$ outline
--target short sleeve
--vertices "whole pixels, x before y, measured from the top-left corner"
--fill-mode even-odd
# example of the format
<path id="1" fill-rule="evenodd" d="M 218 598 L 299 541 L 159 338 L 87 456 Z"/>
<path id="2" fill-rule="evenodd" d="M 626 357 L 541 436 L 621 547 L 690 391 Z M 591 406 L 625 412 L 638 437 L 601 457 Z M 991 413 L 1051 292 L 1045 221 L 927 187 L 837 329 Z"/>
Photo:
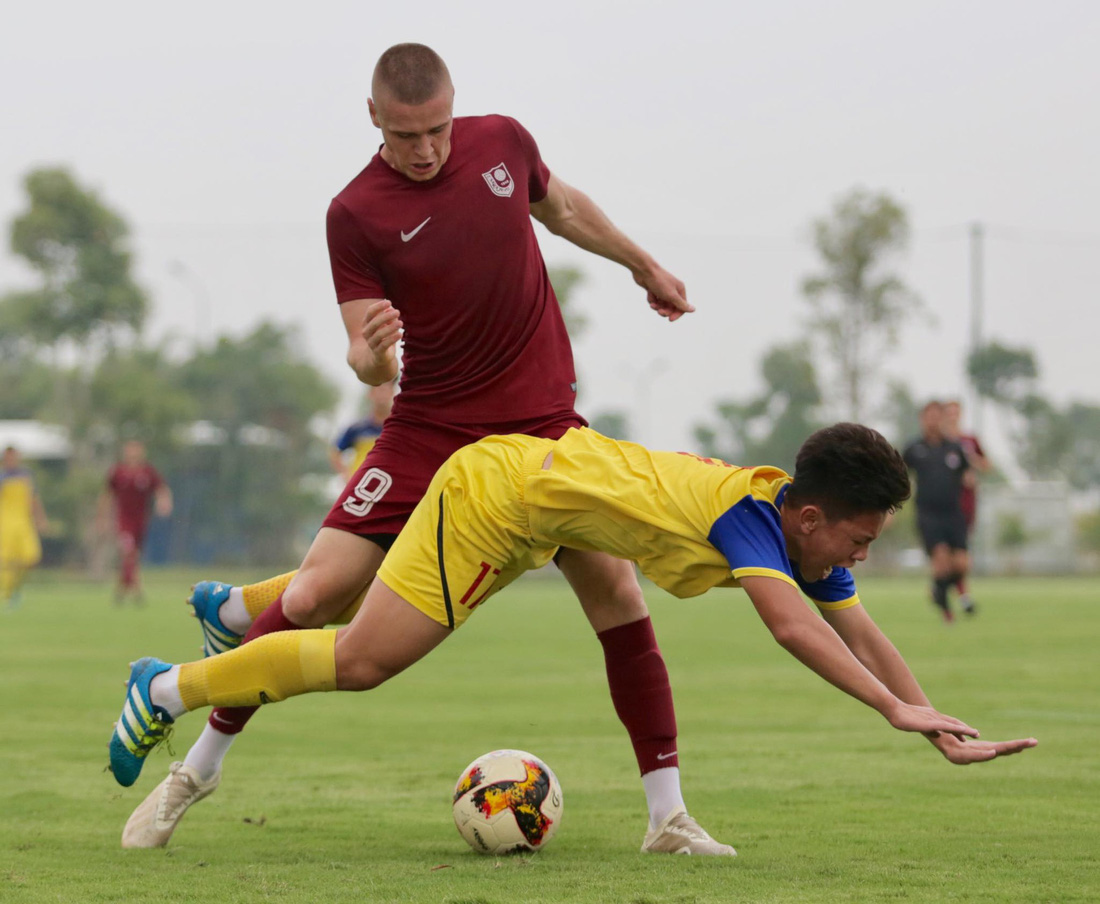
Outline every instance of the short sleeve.
<path id="1" fill-rule="evenodd" d="M 738 579 L 749 576 L 764 576 L 778 578 L 798 587 L 792 575 L 777 510 L 771 503 L 747 495 L 714 522 L 708 536 L 709 542 L 722 552 L 729 563 L 733 578 Z"/>
<path id="2" fill-rule="evenodd" d="M 835 566 L 824 579 L 813 582 L 806 582 L 796 575 L 796 581 L 804 593 L 822 610 L 838 610 L 852 607 L 860 603 L 853 575 L 849 569 Z"/>
<path id="3" fill-rule="evenodd" d="M 376 267 L 370 258 L 370 250 L 361 230 L 351 213 L 338 199 L 334 199 L 329 206 L 326 222 L 327 240 L 333 280 L 338 303 L 364 298 L 383 298 L 386 294 Z"/>
<path id="4" fill-rule="evenodd" d="M 542 159 L 535 139 L 519 122 L 506 116 L 516 133 L 523 151 L 528 173 L 528 197 L 529 203 L 536 203 L 544 199 L 547 195 L 550 172 Z"/>
<path id="5" fill-rule="evenodd" d="M 354 444 L 355 440 L 354 435 L 355 429 L 354 425 L 344 430 L 342 434 L 334 441 L 333 445 L 338 451 L 343 452 L 351 448 Z"/>

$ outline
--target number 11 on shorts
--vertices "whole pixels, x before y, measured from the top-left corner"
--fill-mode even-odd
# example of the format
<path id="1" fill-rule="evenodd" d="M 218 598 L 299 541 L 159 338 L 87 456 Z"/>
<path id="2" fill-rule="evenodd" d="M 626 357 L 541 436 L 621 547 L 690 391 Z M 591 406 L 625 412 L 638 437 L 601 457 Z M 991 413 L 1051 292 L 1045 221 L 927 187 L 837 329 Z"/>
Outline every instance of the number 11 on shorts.
<path id="1" fill-rule="evenodd" d="M 493 578 L 500 574 L 500 569 L 496 568 L 485 562 L 480 562 L 480 572 L 459 601 L 460 605 L 468 607 L 471 611 L 475 608 L 488 596 L 492 589 L 494 581 L 490 580 L 488 586 L 481 595 L 471 601 L 477 591 L 491 572 Z"/>

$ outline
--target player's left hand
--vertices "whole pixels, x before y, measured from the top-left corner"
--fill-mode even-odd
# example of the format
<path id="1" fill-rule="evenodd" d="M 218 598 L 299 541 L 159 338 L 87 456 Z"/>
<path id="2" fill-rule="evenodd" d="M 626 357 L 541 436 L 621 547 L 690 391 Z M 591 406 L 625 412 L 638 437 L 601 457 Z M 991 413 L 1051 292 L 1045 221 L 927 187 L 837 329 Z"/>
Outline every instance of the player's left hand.
<path id="1" fill-rule="evenodd" d="M 634 273 L 634 281 L 647 291 L 647 302 L 654 311 L 673 322 L 680 318 L 683 314 L 694 312 L 696 308 L 687 301 L 686 288 L 683 282 L 664 269 L 655 265 L 651 271 Z"/>
<path id="2" fill-rule="evenodd" d="M 967 765 L 1015 754 L 1036 746 L 1039 742 L 1034 738 L 1018 739 L 998 742 L 966 739 L 947 733 L 931 733 L 926 735 L 949 762 L 958 765 Z"/>

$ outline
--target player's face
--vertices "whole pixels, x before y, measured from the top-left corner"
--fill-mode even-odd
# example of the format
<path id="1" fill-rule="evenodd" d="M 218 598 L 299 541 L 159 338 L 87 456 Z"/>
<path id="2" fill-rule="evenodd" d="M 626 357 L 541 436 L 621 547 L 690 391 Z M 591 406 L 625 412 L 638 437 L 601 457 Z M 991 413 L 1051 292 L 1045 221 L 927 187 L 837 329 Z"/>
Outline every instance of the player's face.
<path id="1" fill-rule="evenodd" d="M 933 439 L 937 439 L 942 436 L 944 415 L 942 406 L 937 405 L 928 405 L 921 412 L 920 419 L 921 429 L 924 436 Z"/>
<path id="2" fill-rule="evenodd" d="M 886 512 L 869 512 L 842 519 L 829 520 L 821 509 L 815 506 L 806 506 L 802 513 L 796 553 L 799 570 L 806 581 L 820 581 L 833 566 L 851 568 L 867 558 L 870 544 L 879 536 L 885 523 Z"/>
<path id="3" fill-rule="evenodd" d="M 125 443 L 122 450 L 122 460 L 126 465 L 133 466 L 139 465 L 143 463 L 145 459 L 145 451 L 144 446 L 141 442 L 132 440 Z"/>
<path id="4" fill-rule="evenodd" d="M 372 121 L 382 131 L 385 145 L 382 154 L 384 161 L 412 180 L 420 182 L 429 181 L 439 173 L 449 156 L 451 148 L 453 89 L 449 84 L 426 103 L 415 105 L 402 104 L 382 93 L 378 99 L 368 100 Z"/>

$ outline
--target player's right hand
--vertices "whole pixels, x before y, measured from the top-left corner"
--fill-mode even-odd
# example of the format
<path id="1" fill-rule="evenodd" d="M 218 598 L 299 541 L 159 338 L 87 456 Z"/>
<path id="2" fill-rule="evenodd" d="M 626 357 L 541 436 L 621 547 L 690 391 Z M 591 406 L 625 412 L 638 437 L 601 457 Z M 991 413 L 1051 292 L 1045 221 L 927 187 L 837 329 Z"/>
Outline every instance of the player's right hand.
<path id="1" fill-rule="evenodd" d="M 960 736 L 979 737 L 979 731 L 960 720 L 941 713 L 931 707 L 911 704 L 898 700 L 893 710 L 884 714 L 892 726 L 899 730 L 925 733 L 944 732 Z"/>
<path id="2" fill-rule="evenodd" d="M 380 299 L 367 306 L 362 323 L 361 333 L 370 351 L 375 366 L 381 366 L 390 363 L 395 359 L 397 343 L 403 338 L 403 323 L 400 318 L 400 313 L 388 299 Z"/>
<path id="3" fill-rule="evenodd" d="M 949 762 L 958 765 L 968 765 L 973 763 L 989 761 L 996 758 L 1019 753 L 1038 744 L 1037 738 L 1028 738 L 997 742 L 993 741 L 969 741 L 949 733 L 938 733 L 928 738 Z"/>

